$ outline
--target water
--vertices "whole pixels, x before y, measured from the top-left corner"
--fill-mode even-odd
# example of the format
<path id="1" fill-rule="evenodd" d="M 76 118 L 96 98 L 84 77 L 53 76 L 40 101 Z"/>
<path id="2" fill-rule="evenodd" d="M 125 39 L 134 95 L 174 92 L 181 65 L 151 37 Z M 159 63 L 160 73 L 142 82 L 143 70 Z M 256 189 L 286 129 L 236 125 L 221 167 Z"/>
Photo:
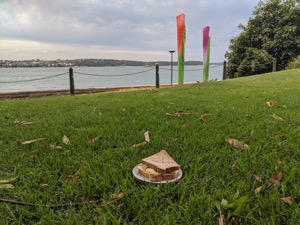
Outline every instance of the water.
<path id="1" fill-rule="evenodd" d="M 94 88 L 124 86 L 155 85 L 155 67 L 73 67 L 75 89 Z M 0 92 L 13 92 L 28 91 L 51 90 L 70 89 L 69 78 L 69 68 L 65 67 L 55 67 L 57 68 L 45 67 L 41 68 L 0 68 Z M 185 66 L 185 77 L 184 82 L 193 82 L 202 81 L 202 66 Z M 171 84 L 171 66 L 160 66 L 160 84 Z M 211 80 L 222 80 L 223 66 L 211 66 L 209 78 Z M 176 84 L 178 79 L 177 70 L 177 66 L 173 66 L 173 84 Z"/>

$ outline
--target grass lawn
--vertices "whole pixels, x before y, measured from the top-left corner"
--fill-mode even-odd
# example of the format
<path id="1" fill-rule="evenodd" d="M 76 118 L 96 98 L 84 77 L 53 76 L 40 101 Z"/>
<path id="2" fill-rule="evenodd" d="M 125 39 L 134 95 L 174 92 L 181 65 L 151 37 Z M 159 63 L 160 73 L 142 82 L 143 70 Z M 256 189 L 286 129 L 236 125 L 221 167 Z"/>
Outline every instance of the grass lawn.
<path id="1" fill-rule="evenodd" d="M 216 82 L 211 82 L 159 89 L 75 96 L 69 96 L 19 100 L 0 101 L 0 224 L 160 224 L 300 224 L 300 171 L 299 167 L 300 153 L 300 70 L 293 70 Z M 137 181 L 132 174 L 133 167 L 139 163 L 141 159 L 162 150 L 164 148 L 181 166 L 184 175 L 179 182 L 162 185 L 154 185 Z M 143 146 L 132 148 L 133 144 L 144 142 L 144 131 L 149 131 L 151 141 Z"/>

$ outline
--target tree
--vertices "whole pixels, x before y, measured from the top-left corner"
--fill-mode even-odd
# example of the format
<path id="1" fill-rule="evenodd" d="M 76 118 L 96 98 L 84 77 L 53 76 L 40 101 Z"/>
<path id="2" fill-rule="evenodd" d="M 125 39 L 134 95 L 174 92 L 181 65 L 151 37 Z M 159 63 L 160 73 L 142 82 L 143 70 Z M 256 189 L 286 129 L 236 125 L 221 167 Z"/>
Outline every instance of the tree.
<path id="1" fill-rule="evenodd" d="M 298 56 L 298 57 L 294 59 L 290 62 L 288 63 L 287 68 L 288 69 L 293 69 L 300 68 L 300 56 Z"/>
<path id="2" fill-rule="evenodd" d="M 277 63 L 277 69 L 281 70 L 285 68 L 289 62 L 296 58 L 300 53 L 300 4 L 299 0 L 267 0 L 265 3 L 261 1 L 255 8 L 253 12 L 254 18 L 250 18 L 246 26 L 240 24 L 239 27 L 242 31 L 238 36 L 230 40 L 229 51 L 226 52 L 225 56 L 228 60 L 227 75 L 230 77 L 237 77 L 263 73 L 272 71 L 273 60 L 276 59 Z"/>

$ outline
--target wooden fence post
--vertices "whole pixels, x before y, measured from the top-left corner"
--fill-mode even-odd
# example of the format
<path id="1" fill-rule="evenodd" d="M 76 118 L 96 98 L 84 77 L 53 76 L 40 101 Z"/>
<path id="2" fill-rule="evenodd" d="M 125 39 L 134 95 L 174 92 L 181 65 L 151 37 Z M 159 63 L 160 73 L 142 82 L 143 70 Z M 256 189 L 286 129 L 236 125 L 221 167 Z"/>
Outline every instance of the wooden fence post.
<path id="1" fill-rule="evenodd" d="M 160 64 L 156 63 L 156 88 L 159 88 L 160 87 L 159 78 L 159 65 Z"/>
<path id="2" fill-rule="evenodd" d="M 70 95 L 75 95 L 74 80 L 73 74 L 73 70 L 71 66 L 69 69 L 70 86 Z"/>

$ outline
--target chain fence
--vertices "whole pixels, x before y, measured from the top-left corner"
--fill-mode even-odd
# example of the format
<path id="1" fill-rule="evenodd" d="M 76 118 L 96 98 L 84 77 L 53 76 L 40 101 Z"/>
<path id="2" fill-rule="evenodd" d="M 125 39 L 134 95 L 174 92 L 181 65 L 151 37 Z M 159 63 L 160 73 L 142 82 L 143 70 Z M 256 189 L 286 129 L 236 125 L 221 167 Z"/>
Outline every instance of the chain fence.
<path id="1" fill-rule="evenodd" d="M 22 80 L 8 81 L 0 81 L 0 83 L 7 83 L 5 84 L 14 83 L 29 82 L 34 81 L 43 80 L 59 77 L 70 73 L 66 72 L 64 73 L 59 74 L 46 77 L 37 78 L 33 79 Z"/>
<path id="2" fill-rule="evenodd" d="M 78 72 L 74 71 L 74 74 L 78 74 L 84 76 L 104 77 L 118 77 L 129 76 L 146 73 L 150 71 L 154 71 L 155 69 L 156 68 L 153 68 L 149 69 L 137 72 L 120 74 L 97 74 Z M 62 73 L 45 77 L 36 78 L 32 79 L 18 80 L 8 81 L 4 81 L 0 80 L 0 83 L 6 84 L 13 83 L 29 82 L 43 80 L 50 79 L 58 77 L 69 74 L 69 72 L 64 72 L 66 73 Z M 195 71 L 202 71 L 203 69 L 204 68 L 201 68 L 197 69 L 187 69 L 183 70 L 186 72 Z M 171 68 L 166 68 L 160 67 L 159 70 L 164 70 L 171 71 Z M 221 66 L 223 65 L 213 65 L 215 66 L 211 66 L 210 69 L 216 68 Z M 173 71 L 180 71 L 175 69 L 174 69 Z"/>
<path id="3" fill-rule="evenodd" d="M 105 74 L 87 73 L 83 72 L 73 71 L 73 67 L 69 69 L 69 72 L 61 73 L 44 77 L 34 78 L 35 79 L 13 80 L 6 80 L 0 79 L 0 84 L 8 84 L 21 83 L 39 81 L 44 80 L 48 80 L 60 77 L 67 75 L 69 75 L 70 81 L 70 86 L 73 81 L 73 85 L 74 87 L 74 83 L 73 74 L 75 74 L 81 76 L 103 77 L 121 77 L 137 75 L 142 75 L 148 72 L 148 76 L 150 71 L 155 71 L 155 75 L 156 79 L 156 87 L 159 87 L 159 75 L 159 71 L 171 71 L 171 74 L 180 70 L 174 69 L 173 70 L 173 65 L 167 67 L 169 67 L 170 68 L 166 68 L 166 66 L 161 66 L 160 68 L 158 64 L 153 68 L 147 69 L 141 71 L 128 73 L 116 74 Z M 224 63 L 222 64 L 213 64 L 208 68 L 211 70 L 219 67 L 223 67 L 223 78 L 220 79 L 226 79 L 226 66 L 240 66 L 240 65 L 224 61 Z M 273 63 L 273 69 L 274 67 L 274 62 L 267 62 L 269 63 L 258 64 L 254 65 L 252 64 L 246 65 L 241 66 L 243 67 L 259 67 L 268 65 L 272 63 Z M 191 72 L 197 71 L 201 71 L 204 69 L 202 68 L 197 68 L 195 69 L 185 69 L 184 71 L 188 73 Z M 72 73 L 71 75 L 71 71 L 72 69 Z M 171 80 L 171 84 L 172 86 L 172 82 Z M 218 79 L 213 79 L 216 80 Z"/>
<path id="4" fill-rule="evenodd" d="M 86 73 L 78 72 L 74 72 L 74 73 L 86 76 L 90 76 L 105 77 L 114 77 L 129 76 L 139 74 L 145 73 L 156 69 L 154 68 L 152 68 L 150 69 L 138 72 L 129 73 L 121 74 L 110 74 L 112 75 L 104 74 L 94 74 Z"/>

